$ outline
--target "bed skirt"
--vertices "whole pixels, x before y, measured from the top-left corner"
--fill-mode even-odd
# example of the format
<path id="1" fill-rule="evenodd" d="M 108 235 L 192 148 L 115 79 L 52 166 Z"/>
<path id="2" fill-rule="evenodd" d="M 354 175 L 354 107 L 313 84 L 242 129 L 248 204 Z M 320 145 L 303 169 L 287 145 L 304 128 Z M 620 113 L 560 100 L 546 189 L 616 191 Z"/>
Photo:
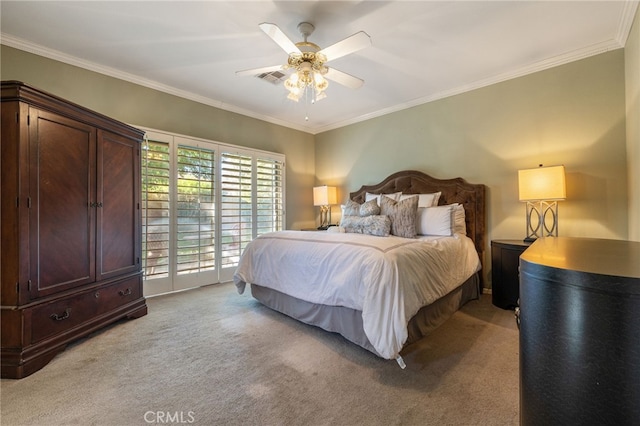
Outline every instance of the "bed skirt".
<path id="1" fill-rule="evenodd" d="M 251 284 L 251 292 L 252 296 L 266 306 L 302 322 L 319 327 L 327 331 L 338 333 L 350 341 L 380 356 L 369 341 L 364 332 L 361 311 L 345 307 L 314 304 L 259 285 Z M 465 304 L 469 301 L 480 298 L 480 283 L 479 274 L 476 273 L 461 285 L 443 297 L 420 309 L 416 315 L 408 323 L 408 338 L 404 347 L 419 340 L 430 333 L 443 323 Z"/>

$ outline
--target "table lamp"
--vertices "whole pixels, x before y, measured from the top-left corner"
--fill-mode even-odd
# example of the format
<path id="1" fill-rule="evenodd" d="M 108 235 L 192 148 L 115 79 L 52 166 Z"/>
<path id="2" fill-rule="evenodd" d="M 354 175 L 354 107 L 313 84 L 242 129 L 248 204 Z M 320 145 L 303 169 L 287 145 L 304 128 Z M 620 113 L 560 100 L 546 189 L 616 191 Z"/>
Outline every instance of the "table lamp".
<path id="1" fill-rule="evenodd" d="M 538 168 L 518 170 L 519 186 L 519 200 L 526 203 L 526 219 L 527 235 L 524 241 L 529 242 L 535 241 L 538 237 L 558 236 L 558 201 L 566 199 L 565 166 L 553 166 L 545 167 L 541 164 Z"/>
<path id="2" fill-rule="evenodd" d="M 320 219 L 321 223 L 318 229 L 321 230 L 325 230 L 329 227 L 331 219 L 331 205 L 337 203 L 336 187 L 325 186 L 313 187 L 313 196 L 314 206 L 320 206 Z"/>

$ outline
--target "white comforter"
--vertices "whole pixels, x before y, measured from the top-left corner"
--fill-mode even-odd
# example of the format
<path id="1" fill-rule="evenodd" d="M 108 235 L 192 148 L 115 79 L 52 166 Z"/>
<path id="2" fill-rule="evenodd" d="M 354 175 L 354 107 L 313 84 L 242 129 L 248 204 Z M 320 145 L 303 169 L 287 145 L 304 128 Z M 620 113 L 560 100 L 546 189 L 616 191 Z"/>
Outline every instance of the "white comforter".
<path id="1" fill-rule="evenodd" d="M 240 294 L 244 292 L 246 283 L 252 283 L 275 290 L 312 303 L 336 306 L 343 306 L 362 311 L 364 331 L 370 342 L 381 357 L 395 360 L 408 337 L 407 322 L 422 307 L 445 295 L 463 282 L 480 269 L 480 261 L 472 241 L 462 234 L 449 237 L 424 237 L 409 239 L 392 236 L 384 237 L 347 233 L 281 231 L 262 235 L 251 242 L 244 251 L 234 276 L 234 282 Z"/>

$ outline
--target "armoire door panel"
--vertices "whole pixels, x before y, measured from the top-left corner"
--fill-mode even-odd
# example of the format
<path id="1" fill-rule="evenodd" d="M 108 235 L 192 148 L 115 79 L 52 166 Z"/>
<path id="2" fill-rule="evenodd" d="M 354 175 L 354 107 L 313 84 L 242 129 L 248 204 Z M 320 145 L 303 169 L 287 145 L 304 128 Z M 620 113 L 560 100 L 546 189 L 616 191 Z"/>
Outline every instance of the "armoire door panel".
<path id="1" fill-rule="evenodd" d="M 97 236 L 97 279 L 104 279 L 110 276 L 139 270 L 140 261 L 139 256 L 140 239 L 139 230 L 139 195 L 140 190 L 139 161 L 139 144 L 129 139 L 104 131 L 98 130 L 98 152 L 97 175 L 99 193 L 97 201 L 98 205 L 97 216 L 99 229 Z"/>
<path id="2" fill-rule="evenodd" d="M 95 160 L 95 129 L 91 127 L 55 114 L 42 111 L 30 110 L 30 195 L 31 265 L 39 265 L 31 270 L 31 297 L 39 297 L 95 281 L 95 254 L 93 249 L 95 242 L 95 209 L 92 205 L 95 194 L 94 168 Z"/>

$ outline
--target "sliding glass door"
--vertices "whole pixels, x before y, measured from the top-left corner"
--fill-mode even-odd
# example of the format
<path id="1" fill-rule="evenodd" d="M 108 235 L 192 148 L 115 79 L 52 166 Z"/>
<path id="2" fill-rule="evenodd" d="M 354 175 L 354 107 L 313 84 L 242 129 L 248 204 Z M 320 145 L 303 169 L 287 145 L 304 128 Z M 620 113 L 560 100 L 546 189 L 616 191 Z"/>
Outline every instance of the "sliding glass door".
<path id="1" fill-rule="evenodd" d="M 158 294 L 231 280 L 242 251 L 251 240 L 260 234 L 283 229 L 284 225 L 284 156 L 148 130 L 144 148 L 143 171 L 143 263 L 145 274 L 145 295 Z"/>

